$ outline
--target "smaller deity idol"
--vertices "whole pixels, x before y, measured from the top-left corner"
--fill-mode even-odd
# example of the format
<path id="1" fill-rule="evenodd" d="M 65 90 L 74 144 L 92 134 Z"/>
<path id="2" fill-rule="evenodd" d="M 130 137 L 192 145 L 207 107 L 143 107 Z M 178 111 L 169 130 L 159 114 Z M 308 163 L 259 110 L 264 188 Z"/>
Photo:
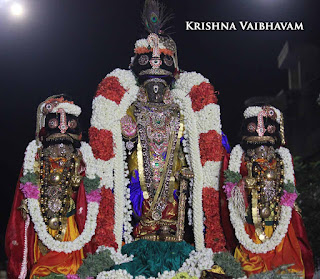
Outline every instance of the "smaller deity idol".
<path id="1" fill-rule="evenodd" d="M 241 144 L 234 147 L 231 153 L 228 169 L 225 173 L 225 183 L 224 188 L 228 201 L 231 222 L 240 245 L 235 250 L 235 258 L 240 261 L 245 272 L 249 275 L 267 271 L 282 265 L 289 265 L 290 272 L 296 272 L 307 278 L 312 278 L 313 272 L 312 253 L 298 208 L 295 202 L 297 195 L 292 158 L 289 150 L 280 145 L 284 145 L 284 130 L 282 113 L 277 109 L 270 106 L 250 106 L 244 112 L 244 122 L 241 134 L 242 138 Z"/>
<path id="2" fill-rule="evenodd" d="M 51 274 L 75 274 L 80 266 L 84 257 L 84 253 L 92 251 L 92 247 L 88 244 L 94 234 L 95 226 L 89 223 L 96 219 L 99 207 L 99 192 L 94 194 L 85 194 L 83 181 L 85 166 L 80 149 L 81 131 L 78 119 L 82 109 L 61 95 L 50 97 L 39 105 L 37 113 L 37 123 L 36 140 L 32 141 L 27 148 L 23 166 L 16 190 L 6 236 L 6 251 L 8 258 L 8 278 L 15 278 L 37 278 L 47 276 Z"/>

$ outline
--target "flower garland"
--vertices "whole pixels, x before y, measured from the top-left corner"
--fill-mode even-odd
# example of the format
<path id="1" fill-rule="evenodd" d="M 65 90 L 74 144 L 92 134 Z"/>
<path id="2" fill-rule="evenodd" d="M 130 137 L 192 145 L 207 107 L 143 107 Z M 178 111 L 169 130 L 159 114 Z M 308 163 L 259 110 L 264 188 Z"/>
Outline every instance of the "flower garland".
<path id="1" fill-rule="evenodd" d="M 205 247 L 204 234 L 204 229 L 203 218 L 204 220 L 202 193 L 204 187 L 218 187 L 218 184 L 204 184 L 207 183 L 216 183 L 219 179 L 208 179 L 209 176 L 219 178 L 220 167 L 214 163 L 221 161 L 221 156 L 218 155 L 210 158 L 202 158 L 200 154 L 204 154 L 204 150 L 209 147 L 212 152 L 212 146 L 219 148 L 221 141 L 217 135 L 221 135 L 220 112 L 219 106 L 215 104 L 216 100 L 211 96 L 214 92 L 212 87 L 208 87 L 209 81 L 200 74 L 193 72 L 187 72 L 180 74 L 179 78 L 176 82 L 172 94 L 175 101 L 180 107 L 185 118 L 186 133 L 184 136 L 186 140 L 186 145 L 183 150 L 188 152 L 186 158 L 194 173 L 192 196 L 192 215 L 196 250 L 200 250 Z M 215 121 L 210 122 L 205 119 L 202 110 L 206 110 L 206 113 L 212 116 Z M 193 105 L 197 98 L 202 99 L 202 102 Z M 202 93 L 207 90 L 212 94 L 204 95 Z M 210 126 L 212 122 L 217 122 L 214 126 Z M 211 142 L 215 136 L 216 141 Z M 220 221 L 215 225 L 220 226 Z"/>
<path id="2" fill-rule="evenodd" d="M 120 119 L 125 116 L 128 108 L 136 99 L 139 89 L 132 71 L 116 69 L 108 75 L 99 86 L 93 102 L 93 109 L 90 132 L 90 143 L 93 149 L 95 160 L 105 161 L 105 173 L 98 169 L 95 174 L 99 176 L 106 186 L 112 188 L 114 192 L 115 210 L 114 214 L 115 218 L 114 233 L 118 247 L 121 247 L 122 239 L 127 243 L 132 241 L 131 233 L 133 228 L 130 223 L 132 210 L 128 191 L 126 186 L 128 181 L 126 177 L 125 154 L 120 126 Z M 216 104 L 217 99 L 214 93 L 214 89 L 202 75 L 192 72 L 190 73 L 182 73 L 171 91 L 176 103 L 180 106 L 182 113 L 185 117 L 185 130 L 183 147 L 186 152 L 186 159 L 195 174 L 192 196 L 193 216 L 196 248 L 200 250 L 205 247 L 203 231 L 203 216 L 202 193 L 203 187 L 212 187 L 218 189 L 219 182 L 221 154 L 222 156 L 221 141 L 220 107 Z M 208 149 L 212 150 L 212 146 L 216 146 L 216 153 L 207 157 Z M 204 158 L 200 159 L 202 154 Z M 107 137 L 103 136 L 108 133 Z"/>
<path id="3" fill-rule="evenodd" d="M 292 211 L 292 207 L 282 203 L 281 208 L 280 220 L 278 225 L 271 238 L 267 239 L 265 243 L 259 244 L 254 243 L 245 230 L 243 217 L 246 212 L 240 212 L 236 210 L 237 206 L 237 202 L 235 200 L 234 191 L 237 187 L 237 183 L 227 181 L 228 184 L 224 186 L 228 199 L 228 205 L 230 213 L 230 219 L 235 231 L 236 236 L 239 241 L 244 247 L 246 249 L 253 253 L 266 253 L 272 250 L 281 243 L 282 240 L 286 235 L 291 218 Z M 281 147 L 275 151 L 280 155 L 284 163 L 284 183 L 294 183 L 294 173 L 292 159 L 289 150 L 283 147 Z M 235 175 L 240 174 L 240 169 L 243 153 L 242 146 L 238 145 L 232 149 L 228 170 Z"/>
<path id="4" fill-rule="evenodd" d="M 244 112 L 244 116 L 246 119 L 249 118 L 253 117 L 257 117 L 259 113 L 263 111 L 263 107 L 257 106 L 249 106 Z M 276 112 L 277 119 L 276 117 L 276 121 L 280 124 L 281 120 L 281 111 L 274 107 L 270 107 Z"/>
<path id="5" fill-rule="evenodd" d="M 189 258 L 185 261 L 181 267 L 177 272 L 173 271 L 166 271 L 161 274 L 158 274 L 158 278 L 152 277 L 147 278 L 150 279 L 169 279 L 173 278 L 181 273 L 185 273 L 189 276 L 195 276 L 196 278 L 200 278 L 201 272 L 202 270 L 209 269 L 213 266 L 214 263 L 213 258 L 213 254 L 212 249 L 205 248 L 199 251 L 193 251 L 189 254 Z M 133 279 L 133 276 L 131 275 L 125 270 L 119 269 L 121 270 L 116 270 L 104 271 L 98 274 L 97 279 L 116 278 L 114 279 L 123 278 L 128 278 Z M 118 255 L 110 249 L 112 256 L 113 260 L 117 259 Z M 123 256 L 122 257 L 123 262 L 130 261 L 130 258 Z M 137 279 L 148 279 L 144 276 L 140 276 L 134 277 Z M 121 260 L 117 262 L 122 263 Z M 101 249 L 106 249 L 104 248 L 98 248 Z"/>
<path id="6" fill-rule="evenodd" d="M 210 248 L 214 251 L 225 251 L 225 247 L 226 243 L 222 227 L 215 225 L 220 222 L 219 197 L 219 192 L 212 188 L 203 188 L 203 201 L 204 215 L 206 218 L 204 222 L 206 229 L 205 239 L 206 247 Z"/>
<path id="7" fill-rule="evenodd" d="M 88 200 L 86 221 L 83 232 L 73 241 L 61 242 L 53 239 L 53 237 L 48 233 L 47 228 L 42 216 L 38 200 L 40 192 L 38 186 L 32 184 L 32 182 L 28 182 L 21 185 L 21 189 L 24 194 L 27 201 L 30 216 L 34 224 L 34 228 L 37 233 L 39 238 L 46 247 L 52 251 L 70 253 L 79 250 L 84 247 L 84 245 L 90 241 L 95 232 L 96 226 L 97 225 L 96 221 L 99 210 L 100 194 L 96 190 L 87 194 Z M 34 166 L 36 154 L 41 145 L 37 145 L 35 139 L 27 147 L 25 155 L 23 175 L 26 175 L 34 173 Z"/>

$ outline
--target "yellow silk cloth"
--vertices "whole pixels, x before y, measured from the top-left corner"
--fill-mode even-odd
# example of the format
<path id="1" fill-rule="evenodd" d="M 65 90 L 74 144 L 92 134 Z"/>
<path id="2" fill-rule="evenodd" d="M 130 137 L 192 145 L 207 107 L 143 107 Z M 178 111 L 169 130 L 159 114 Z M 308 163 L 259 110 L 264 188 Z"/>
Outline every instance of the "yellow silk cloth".
<path id="1" fill-rule="evenodd" d="M 253 274 L 264 272 L 271 270 L 281 265 L 294 264 L 293 266 L 289 267 L 289 272 L 298 272 L 304 277 L 305 272 L 301 254 L 301 250 L 296 236 L 293 227 L 290 222 L 287 233 L 280 243 L 275 249 L 264 254 L 255 254 L 247 250 L 241 245 L 235 249 L 235 257 L 241 264 L 248 277 Z M 257 244 L 261 244 L 261 242 L 256 234 L 254 225 L 249 224 L 245 224 L 246 231 L 251 239 Z M 271 237 L 273 232 L 273 226 L 265 226 L 265 234 L 269 237 Z"/>
<path id="2" fill-rule="evenodd" d="M 34 253 L 34 258 L 35 264 L 34 264 L 30 274 L 30 278 L 37 277 L 35 278 L 47 276 L 52 273 L 68 275 L 69 274 L 76 274 L 77 271 L 82 263 L 83 257 L 84 259 L 83 250 L 76 251 L 67 254 L 62 252 L 49 251 L 46 255 L 42 255 L 39 248 L 38 243 L 38 237 L 37 234 L 35 238 Z M 79 234 L 75 219 L 75 215 L 73 215 L 68 218 L 66 232 L 64 236 L 63 241 L 72 241 L 76 239 L 79 235 Z M 56 235 L 58 231 L 54 230 L 48 230 L 52 236 Z"/>

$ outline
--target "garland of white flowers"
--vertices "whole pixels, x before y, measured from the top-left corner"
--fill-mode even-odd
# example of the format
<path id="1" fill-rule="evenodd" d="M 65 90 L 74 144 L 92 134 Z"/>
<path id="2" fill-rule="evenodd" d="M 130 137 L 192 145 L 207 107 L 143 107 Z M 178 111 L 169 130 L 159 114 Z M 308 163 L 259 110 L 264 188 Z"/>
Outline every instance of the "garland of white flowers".
<path id="1" fill-rule="evenodd" d="M 214 263 L 213 258 L 213 254 L 212 249 L 208 248 L 204 248 L 199 251 L 192 251 L 181 267 L 177 272 L 173 271 L 166 271 L 161 274 L 159 273 L 157 277 L 151 277 L 147 278 L 144 276 L 138 276 L 134 278 L 138 279 L 170 279 L 179 273 L 184 272 L 191 276 L 195 276 L 199 278 L 202 270 L 210 269 Z M 121 278 L 132 278 L 134 277 L 125 270 L 120 269 L 120 270 L 103 271 L 97 275 L 97 279 L 114 278 L 116 279 Z M 118 263 L 128 262 L 132 260 L 130 257 L 125 258 L 125 254 L 121 257 L 119 262 L 119 256 L 112 250 L 108 249 L 110 250 L 112 259 L 116 259 Z M 100 251 L 105 249 L 103 247 Z"/>
<path id="2" fill-rule="evenodd" d="M 180 107 L 185 117 L 184 122 L 186 129 L 185 138 L 184 149 L 187 153 L 187 160 L 194 173 L 192 199 L 193 210 L 188 215 L 192 214 L 192 218 L 196 249 L 200 250 L 205 247 L 204 240 L 204 226 L 203 221 L 204 217 L 202 201 L 202 191 L 204 187 L 213 187 L 218 185 L 212 185 L 213 180 L 206 179 L 209 175 L 212 177 L 219 177 L 220 165 L 215 162 L 207 162 L 203 168 L 201 164 L 199 142 L 198 142 L 200 133 L 206 133 L 210 130 L 214 130 L 221 135 L 220 111 L 219 106 L 215 104 L 210 104 L 198 112 L 194 112 L 192 108 L 192 100 L 188 94 L 191 90 L 193 86 L 199 85 L 203 82 L 209 83 L 209 80 L 203 77 L 202 75 L 195 72 L 183 72 L 176 82 L 173 90 L 171 91 L 175 101 Z"/>
<path id="3" fill-rule="evenodd" d="M 292 210 L 290 206 L 281 205 L 281 212 L 280 217 L 279 224 L 273 233 L 272 237 L 266 240 L 266 242 L 259 244 L 254 243 L 245 230 L 244 221 L 241 217 L 245 212 L 237 212 L 235 203 L 232 195 L 229 199 L 228 205 L 230 212 L 230 219 L 235 231 L 236 236 L 239 241 L 245 248 L 253 253 L 266 253 L 270 251 L 275 249 L 281 242 L 286 235 L 291 218 Z M 294 172 L 293 168 L 292 159 L 289 150 L 283 147 L 281 147 L 275 151 L 280 155 L 284 163 L 284 181 L 285 183 L 289 182 L 294 183 Z M 233 149 L 231 153 L 229 165 L 228 170 L 238 173 L 240 173 L 240 169 L 243 151 L 240 145 L 236 145 Z"/>
<path id="4" fill-rule="evenodd" d="M 99 202 L 88 202 L 87 209 L 87 214 L 84 229 L 82 233 L 73 241 L 69 241 L 63 242 L 56 240 L 48 233 L 47 228 L 42 216 L 40 208 L 38 199 L 34 198 L 27 198 L 29 213 L 34 224 L 34 228 L 37 233 L 39 238 L 46 247 L 52 251 L 68 253 L 79 250 L 84 247 L 85 244 L 89 242 L 94 234 L 97 225 L 96 221 L 99 210 Z M 34 173 L 34 166 L 36 153 L 38 149 L 42 145 L 37 145 L 35 140 L 28 145 L 26 150 L 24 164 L 24 168 L 23 172 L 25 176 L 28 173 Z"/>
<path id="5" fill-rule="evenodd" d="M 132 242 L 132 227 L 130 222 L 132 209 L 131 208 L 130 193 L 126 189 L 129 182 L 125 176 L 126 172 L 125 159 L 125 149 L 123 145 L 120 123 L 121 118 L 126 115 L 126 112 L 130 105 L 136 100 L 139 89 L 136 83 L 135 77 L 131 71 L 127 70 L 116 69 L 105 77 L 117 77 L 120 84 L 126 91 L 119 105 L 112 101 L 100 95 L 95 98 L 93 102 L 93 110 L 91 122 L 91 126 L 111 131 L 113 135 L 115 157 L 107 161 L 104 161 L 104 170 L 97 168 L 96 174 L 100 177 L 106 187 L 113 187 L 115 199 L 115 217 L 114 234 L 119 248 L 123 238 L 126 244 Z M 193 112 L 191 99 L 188 94 L 193 87 L 209 81 L 200 74 L 193 72 L 189 73 L 185 72 L 180 75 L 172 92 L 175 101 L 179 106 L 185 118 L 185 132 L 183 145 L 187 161 L 195 173 L 193 191 L 192 195 L 194 230 L 196 250 L 204 249 L 202 194 L 203 187 L 218 187 L 218 183 L 220 171 L 220 162 L 207 162 L 203 168 L 200 160 L 199 137 L 200 133 L 206 133 L 211 130 L 215 130 L 219 134 L 221 134 L 220 109 L 218 105 L 214 104 L 205 105 L 205 108 L 197 112 Z M 114 177 L 109 177 L 114 169 Z"/>

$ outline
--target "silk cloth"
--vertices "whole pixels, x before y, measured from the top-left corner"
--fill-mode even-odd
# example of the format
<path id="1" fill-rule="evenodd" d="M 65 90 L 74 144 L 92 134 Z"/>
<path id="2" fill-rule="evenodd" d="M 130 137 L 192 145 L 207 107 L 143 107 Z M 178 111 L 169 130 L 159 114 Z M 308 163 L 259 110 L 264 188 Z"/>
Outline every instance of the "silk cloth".
<path id="1" fill-rule="evenodd" d="M 82 263 L 82 259 L 84 258 L 83 249 L 76 251 L 67 254 L 62 252 L 49 251 L 46 255 L 42 255 L 39 248 L 38 243 L 39 241 L 36 233 L 34 248 L 34 259 L 35 263 L 30 273 L 30 278 L 37 278 L 46 276 L 52 273 L 68 275 L 69 274 L 75 274 Z M 75 220 L 75 215 L 68 217 L 66 232 L 64 236 L 63 241 L 73 241 L 79 236 L 79 232 Z M 57 233 L 57 230 L 50 230 L 50 234 L 54 237 Z"/>
<path id="2" fill-rule="evenodd" d="M 20 179 L 23 172 L 21 171 L 16 188 L 11 212 L 6 232 L 5 245 L 5 249 L 8 260 L 7 271 L 8 279 L 18 279 L 22 265 L 24 246 L 24 239 L 25 221 L 22 217 L 21 210 L 17 209 L 21 204 L 21 202 L 24 198 L 23 194 L 20 189 Z M 81 234 L 84 228 L 87 212 L 87 204 L 83 182 L 81 182 L 78 190 L 72 197 L 76 204 L 76 213 L 74 216 L 78 231 Z M 32 269 L 35 263 L 34 251 L 35 239 L 35 231 L 31 220 L 27 233 L 27 267 L 28 273 L 27 278 L 29 278 L 31 269 Z M 96 246 L 93 236 L 93 240 L 84 246 L 83 250 L 84 256 L 89 252 L 92 253 L 96 250 Z M 80 175 L 85 176 L 84 172 Z"/>
<path id="3" fill-rule="evenodd" d="M 195 248 L 184 241 L 182 242 L 167 242 L 157 241 L 139 240 L 128 244 L 124 245 L 121 250 L 122 254 L 134 255 L 133 261 L 119 265 L 115 266 L 114 269 L 125 269 L 133 276 L 137 276 L 142 275 L 147 278 L 152 277 L 157 277 L 159 272 L 162 273 L 167 270 L 169 271 L 172 270 L 177 271 L 182 265 L 189 256 L 190 252 Z"/>
<path id="4" fill-rule="evenodd" d="M 245 272 L 247 276 L 268 271 L 282 265 L 293 264 L 293 266 L 289 267 L 289 272 L 295 272 L 300 274 L 304 277 L 305 273 L 304 266 L 302 259 L 301 250 L 299 245 L 298 240 L 295 234 L 292 224 L 289 224 L 287 233 L 280 243 L 275 249 L 264 254 L 256 254 L 251 252 L 247 250 L 241 245 L 236 248 L 234 256 L 241 263 L 242 267 Z M 254 225 L 246 223 L 245 226 L 246 231 L 249 236 L 255 243 L 260 244 L 262 243 L 258 238 L 256 234 Z M 273 232 L 273 226 L 266 226 L 265 231 L 266 235 L 270 238 Z"/>
<path id="5" fill-rule="evenodd" d="M 306 230 L 303 223 L 302 217 L 293 208 L 291 222 L 288 228 L 288 231 L 284 239 L 279 246 L 282 247 L 276 247 L 275 251 L 271 251 L 265 254 L 257 254 L 255 255 L 246 250 L 238 241 L 235 236 L 234 230 L 229 218 L 229 213 L 226 196 L 222 188 L 224 181 L 223 172 L 228 168 L 229 154 L 225 154 L 223 163 L 220 188 L 221 198 L 221 209 L 222 223 L 227 242 L 227 247 L 230 252 L 235 252 L 235 257 L 239 259 L 249 275 L 257 272 L 258 269 L 273 268 L 286 263 L 295 264 L 294 268 L 297 270 L 301 270 L 301 261 L 303 265 L 303 271 L 306 279 L 312 279 L 314 274 L 314 263 L 312 250 L 308 240 Z M 256 238 L 253 225 L 247 224 L 246 223 L 245 228 L 249 235 L 253 240 Z M 243 160 L 239 171 L 243 177 L 247 175 L 247 171 Z M 288 258 L 296 260 L 298 262 L 287 262 L 288 254 L 292 252 L 294 256 Z M 270 234 L 270 227 L 268 231 Z"/>

